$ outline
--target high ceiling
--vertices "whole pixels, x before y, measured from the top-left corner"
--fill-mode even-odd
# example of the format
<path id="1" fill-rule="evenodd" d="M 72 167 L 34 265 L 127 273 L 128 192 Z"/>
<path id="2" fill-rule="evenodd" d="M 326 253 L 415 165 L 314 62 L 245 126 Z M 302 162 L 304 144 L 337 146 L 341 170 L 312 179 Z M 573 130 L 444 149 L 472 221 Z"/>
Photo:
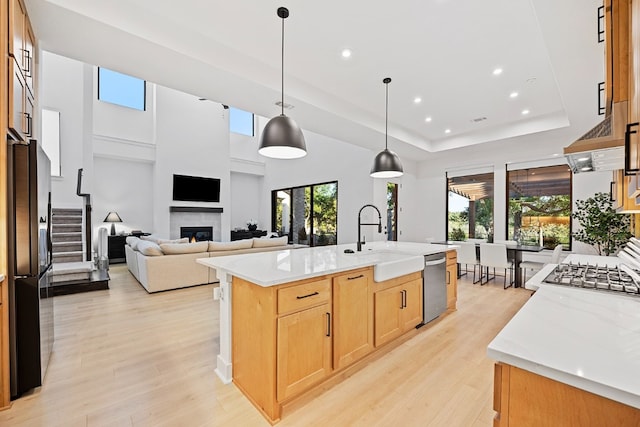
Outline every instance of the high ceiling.
<path id="1" fill-rule="evenodd" d="M 601 0 L 468 0 L 326 1 L 218 0 L 120 0 L 100 1 L 70 0 L 25 0 L 43 49 L 93 64 L 103 66 L 268 117 L 279 114 L 275 103 L 280 97 L 280 21 L 275 12 L 280 5 L 290 8 L 290 17 L 286 20 L 285 81 L 285 101 L 295 107 L 286 112 L 304 128 L 375 150 L 384 147 L 384 76 L 393 78 L 389 86 L 389 146 L 404 158 L 419 160 L 427 158 L 429 153 L 572 126 L 576 117 L 593 114 L 597 100 L 595 93 L 596 83 L 602 79 L 602 46 L 596 42 L 596 9 Z M 571 104 L 577 93 L 593 91 L 593 105 Z M 340 53 L 346 48 L 352 49 L 351 59 L 344 59 Z"/>

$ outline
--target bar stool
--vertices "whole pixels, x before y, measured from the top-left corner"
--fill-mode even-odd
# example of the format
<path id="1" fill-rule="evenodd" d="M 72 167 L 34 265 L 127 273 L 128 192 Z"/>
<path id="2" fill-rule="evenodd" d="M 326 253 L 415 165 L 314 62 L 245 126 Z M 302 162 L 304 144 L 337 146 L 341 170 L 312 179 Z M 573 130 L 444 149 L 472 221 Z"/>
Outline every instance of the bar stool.
<path id="1" fill-rule="evenodd" d="M 527 282 L 526 281 L 526 273 L 527 269 L 538 270 L 542 268 L 547 263 L 532 261 L 522 261 L 518 267 L 523 270 L 523 283 Z M 555 264 L 559 263 L 563 247 L 560 243 L 554 249 L 549 262 L 548 263 Z"/>

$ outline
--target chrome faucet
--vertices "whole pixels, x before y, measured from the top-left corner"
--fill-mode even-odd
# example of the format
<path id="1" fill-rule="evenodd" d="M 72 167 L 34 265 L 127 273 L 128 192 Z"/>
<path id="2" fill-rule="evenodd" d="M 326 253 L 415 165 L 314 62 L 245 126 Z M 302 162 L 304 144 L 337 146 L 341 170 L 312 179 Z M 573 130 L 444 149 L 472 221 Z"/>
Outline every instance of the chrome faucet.
<path id="1" fill-rule="evenodd" d="M 381 214 L 377 207 L 371 204 L 365 204 L 360 210 L 358 214 L 358 226 L 357 247 L 357 251 L 362 251 L 361 232 L 361 225 L 378 225 L 378 233 L 382 233 L 382 227 Z M 379 219 L 379 223 L 361 223 L 361 212 L 367 207 L 372 207 L 377 211 Z"/>

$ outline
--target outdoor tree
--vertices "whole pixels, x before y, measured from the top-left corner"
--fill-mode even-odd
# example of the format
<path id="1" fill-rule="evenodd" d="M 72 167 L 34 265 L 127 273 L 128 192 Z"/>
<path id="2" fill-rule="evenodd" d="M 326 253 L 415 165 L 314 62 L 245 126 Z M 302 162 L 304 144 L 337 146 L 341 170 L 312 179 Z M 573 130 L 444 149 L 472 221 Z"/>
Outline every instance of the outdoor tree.
<path id="1" fill-rule="evenodd" d="M 597 249 L 599 256 L 603 253 L 608 256 L 614 253 L 629 240 L 632 235 L 630 231 L 630 225 L 631 219 L 629 214 L 617 214 L 608 193 L 596 193 L 593 197 L 576 201 L 576 211 L 571 214 L 573 218 L 577 219 L 581 227 L 581 229 L 573 233 L 573 237 L 578 241 L 592 245 Z"/>

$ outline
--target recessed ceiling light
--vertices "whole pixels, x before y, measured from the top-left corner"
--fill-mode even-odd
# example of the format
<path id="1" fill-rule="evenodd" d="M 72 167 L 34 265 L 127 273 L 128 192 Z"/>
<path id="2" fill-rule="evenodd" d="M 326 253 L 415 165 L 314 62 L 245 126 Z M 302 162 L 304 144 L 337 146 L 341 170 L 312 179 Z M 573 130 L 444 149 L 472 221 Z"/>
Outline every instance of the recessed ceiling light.
<path id="1" fill-rule="evenodd" d="M 512 92 L 511 92 L 509 96 L 511 97 L 509 98 L 514 98 L 518 97 L 519 93 L 518 95 L 518 92 L 514 92 L 516 91 Z"/>
<path id="2" fill-rule="evenodd" d="M 422 101 L 421 97 L 415 97 L 413 102 L 416 104 L 418 104 L 422 102 Z"/>
<path id="3" fill-rule="evenodd" d="M 350 49 L 346 48 L 342 50 L 341 54 L 342 58 L 347 59 L 351 58 L 352 52 Z"/>
<path id="4" fill-rule="evenodd" d="M 584 171 L 588 171 L 592 170 L 592 167 L 590 166 L 587 166 L 583 167 L 579 170 Z"/>
<path id="5" fill-rule="evenodd" d="M 590 160 L 590 157 L 580 157 L 582 158 L 578 158 L 578 161 L 582 162 Z"/>
<path id="6" fill-rule="evenodd" d="M 425 122 L 430 122 L 432 121 L 432 117 L 428 116 L 430 117 L 426 117 L 425 119 Z"/>
<path id="7" fill-rule="evenodd" d="M 444 133 L 445 132 L 447 134 L 451 133 L 451 129 L 445 129 Z"/>
<path id="8" fill-rule="evenodd" d="M 527 115 L 531 112 L 527 109 L 523 110 L 522 110 L 521 114 L 523 115 Z"/>
<path id="9" fill-rule="evenodd" d="M 493 71 L 493 75 L 497 75 L 495 76 L 502 74 L 503 70 L 502 68 L 495 68 Z"/>
<path id="10" fill-rule="evenodd" d="M 553 153 L 552 155 L 553 157 L 557 157 L 561 155 L 558 153 Z"/>

